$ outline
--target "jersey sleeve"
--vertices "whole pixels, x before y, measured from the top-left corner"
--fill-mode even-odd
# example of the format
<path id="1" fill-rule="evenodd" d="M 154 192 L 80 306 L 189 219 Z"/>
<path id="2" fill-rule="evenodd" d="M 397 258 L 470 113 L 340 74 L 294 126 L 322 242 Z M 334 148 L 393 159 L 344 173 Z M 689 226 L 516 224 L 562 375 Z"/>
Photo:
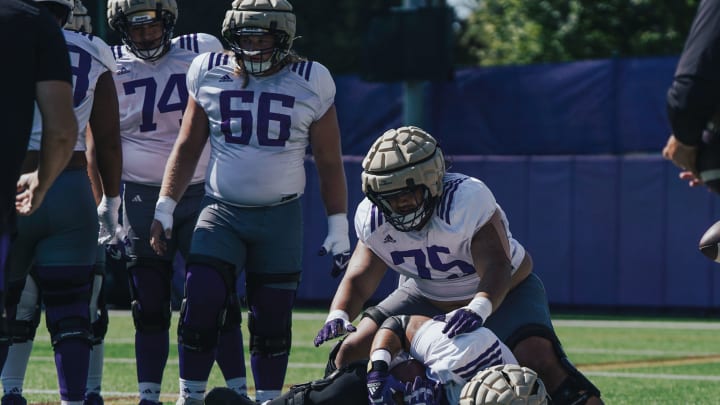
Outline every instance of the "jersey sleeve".
<path id="1" fill-rule="evenodd" d="M 374 209 L 374 204 L 365 197 L 360 203 L 355 211 L 354 222 L 357 239 L 365 243 L 371 234 L 369 223 L 369 219 L 374 211 L 379 213 L 379 211 Z"/>
<path id="2" fill-rule="evenodd" d="M 204 33 L 198 33 L 197 36 L 198 45 L 199 53 L 213 52 L 220 53 L 224 51 L 224 48 L 220 40 L 216 37 L 212 35 Z"/>
<path id="3" fill-rule="evenodd" d="M 94 47 L 97 51 L 97 55 L 96 57 L 100 63 L 106 67 L 109 71 L 114 72 L 116 68 L 116 64 L 111 48 L 101 38 L 97 37 L 92 37 L 92 41 L 95 45 Z"/>
<path id="4" fill-rule="evenodd" d="M 438 215 L 457 231 L 467 238 L 471 238 L 476 232 L 490 220 L 497 208 L 497 204 L 494 196 L 488 187 L 480 180 L 470 177 L 463 176 L 446 182 L 442 201 L 438 208 Z"/>
<path id="5" fill-rule="evenodd" d="M 322 117 L 334 103 L 336 88 L 334 81 L 328 69 L 323 65 L 317 62 L 312 62 L 313 67 L 311 71 L 310 82 L 319 98 L 318 116 L 314 117 L 315 121 Z"/>
<path id="6" fill-rule="evenodd" d="M 193 98 L 193 100 L 198 101 L 197 98 L 199 87 L 199 82 L 202 75 L 204 74 L 205 68 L 208 64 L 208 58 L 213 54 L 209 53 L 204 53 L 194 58 L 189 67 L 186 76 L 186 83 L 189 96 Z"/>
<path id="7" fill-rule="evenodd" d="M 88 53 L 108 70 L 112 72 L 116 71 L 116 65 L 112 50 L 106 42 L 99 37 L 77 31 L 65 30 L 64 33 L 67 41 L 78 45 L 88 52 Z"/>

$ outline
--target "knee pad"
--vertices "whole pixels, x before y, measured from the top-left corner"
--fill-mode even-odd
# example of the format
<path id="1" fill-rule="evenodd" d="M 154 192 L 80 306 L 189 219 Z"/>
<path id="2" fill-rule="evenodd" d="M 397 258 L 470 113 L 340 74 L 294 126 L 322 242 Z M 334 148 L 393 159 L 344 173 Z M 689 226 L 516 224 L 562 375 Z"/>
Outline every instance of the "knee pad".
<path id="1" fill-rule="evenodd" d="M 189 305 L 197 306 L 202 304 L 192 303 L 187 300 L 188 288 L 186 284 L 186 297 L 182 301 L 178 326 L 178 343 L 188 350 L 199 352 L 204 352 L 212 350 L 216 347 L 221 329 L 226 323 L 228 308 L 232 300 L 231 296 L 235 290 L 234 286 L 235 284 L 234 265 L 222 261 L 214 258 L 200 255 L 192 255 L 188 260 L 187 268 L 189 273 L 194 268 L 204 268 L 209 271 L 215 271 L 222 281 L 225 289 L 228 293 L 224 298 L 224 301 L 215 321 L 211 327 L 199 327 L 196 325 L 187 324 L 185 320 Z M 238 316 L 230 322 L 239 322 L 239 308 L 237 308 L 237 312 L 230 316 Z"/>
<path id="2" fill-rule="evenodd" d="M 568 377 L 550 394 L 553 405 L 581 405 L 586 403 L 591 396 L 600 397 L 601 394 L 598 388 L 587 379 L 572 363 L 567 357 L 557 336 L 552 330 L 543 325 L 530 325 L 520 329 L 511 335 L 506 344 L 512 349 L 520 341 L 528 337 L 535 336 L 541 337 L 549 340 L 562 366 L 568 374 Z"/>
<path id="3" fill-rule="evenodd" d="M 143 258 L 138 258 L 129 271 L 129 280 L 131 300 L 131 312 L 135 328 L 139 332 L 153 333 L 165 331 L 169 330 L 171 321 L 170 287 L 172 270 L 172 263 L 166 261 Z M 148 287 L 160 288 L 163 290 L 157 293 L 168 298 L 163 298 L 160 307 L 160 311 L 149 311 L 145 308 L 140 300 L 140 294 L 139 289 Z M 133 277 L 133 272 L 136 268 L 140 272 L 146 269 L 157 273 L 161 279 L 159 285 L 153 286 L 137 286 Z"/>
<path id="4" fill-rule="evenodd" d="M 210 328 L 200 328 L 187 325 L 184 320 L 187 309 L 187 299 L 183 299 L 180 311 L 180 315 L 177 332 L 178 336 L 178 344 L 183 346 L 187 350 L 197 352 L 206 352 L 214 350 L 217 345 L 220 331 L 219 326 L 223 324 L 223 313 L 217 321 L 216 327 Z"/>
<path id="5" fill-rule="evenodd" d="M 12 319 L 7 321 L 7 326 L 13 343 L 21 343 L 34 340 L 37 329 L 40 323 L 41 314 L 41 310 L 39 306 L 37 306 L 30 320 Z"/>
<path id="6" fill-rule="evenodd" d="M 71 339 L 78 339 L 85 342 L 89 345 L 92 345 L 92 335 L 89 319 L 79 316 L 68 316 L 51 323 L 48 319 L 47 323 L 47 327 L 51 337 L 51 343 L 54 348 L 63 341 Z"/>
<path id="7" fill-rule="evenodd" d="M 40 299 L 40 292 L 37 283 L 30 275 L 24 280 L 13 283 L 10 289 L 14 308 L 14 314 L 7 322 L 7 326 L 13 343 L 21 343 L 34 340 L 40 321 L 41 314 Z"/>
<path id="8" fill-rule="evenodd" d="M 92 344 L 95 345 L 101 344 L 103 342 L 107 332 L 109 323 L 109 318 L 107 309 L 104 305 L 102 308 L 98 309 L 98 316 L 96 320 L 91 323 L 92 339 Z"/>
<path id="9" fill-rule="evenodd" d="M 362 314 L 361 318 L 369 318 L 373 320 L 379 327 L 389 318 L 389 315 L 376 306 L 373 306 L 366 309 Z"/>
<path id="10" fill-rule="evenodd" d="M 61 279 L 62 280 L 39 278 L 42 299 L 46 307 L 46 325 L 51 336 L 51 342 L 54 347 L 62 341 L 70 339 L 79 339 L 91 344 L 92 338 L 89 316 L 90 286 L 91 267 L 86 268 L 71 268 L 78 274 L 77 278 Z M 80 274 L 86 274 L 88 278 L 81 278 Z M 56 271 L 63 271 L 59 267 Z M 85 310 L 79 310 L 82 306 Z M 66 305 L 69 309 L 65 309 Z"/>
<path id="11" fill-rule="evenodd" d="M 291 315 L 281 320 L 264 319 L 265 321 L 257 321 L 251 312 L 249 316 L 248 327 L 250 334 L 250 350 L 251 354 L 266 357 L 272 357 L 289 354 L 291 346 L 292 333 L 291 329 L 292 325 Z M 275 328 L 279 327 L 283 329 L 273 332 L 263 334 L 262 330 L 267 330 L 269 327 Z"/>
<path id="12" fill-rule="evenodd" d="M 292 325 L 292 310 L 296 291 L 256 286 L 248 289 L 248 301 L 250 309 L 248 323 L 248 329 L 250 333 L 250 353 L 264 357 L 271 357 L 289 354 L 291 345 Z"/>
<path id="13" fill-rule="evenodd" d="M 90 315 L 91 329 L 93 337 L 93 345 L 97 345 L 103 342 L 108 329 L 109 320 L 108 313 L 104 298 L 104 291 L 103 282 L 104 276 L 96 273 L 93 280 L 93 284 L 91 293 L 90 310 Z"/>
<path id="14" fill-rule="evenodd" d="M 221 333 L 231 331 L 241 326 L 242 320 L 242 309 L 239 300 L 235 291 L 233 291 L 229 296 L 227 302 L 225 313 L 224 322 L 221 327 Z"/>

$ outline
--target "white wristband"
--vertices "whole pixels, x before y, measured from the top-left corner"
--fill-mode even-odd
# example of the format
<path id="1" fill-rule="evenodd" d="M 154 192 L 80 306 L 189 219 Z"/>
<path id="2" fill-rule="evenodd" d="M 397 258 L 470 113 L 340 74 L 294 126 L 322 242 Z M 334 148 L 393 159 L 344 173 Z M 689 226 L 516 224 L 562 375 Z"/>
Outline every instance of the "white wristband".
<path id="1" fill-rule="evenodd" d="M 392 358 L 392 357 L 389 351 L 385 349 L 376 349 L 376 350 L 372 352 L 370 359 L 371 362 L 378 361 L 384 361 L 385 363 L 389 365 Z"/>
<path id="2" fill-rule="evenodd" d="M 343 310 L 335 309 L 337 310 L 332 310 L 328 315 L 326 319 L 326 323 L 334 319 L 342 319 L 345 323 L 349 323 L 349 315 Z"/>
<path id="3" fill-rule="evenodd" d="M 110 197 L 103 195 L 101 201 L 99 205 L 103 205 L 103 204 L 107 207 L 109 211 L 113 212 L 117 212 L 119 209 L 121 205 L 121 200 L 120 196 Z"/>
<path id="4" fill-rule="evenodd" d="M 156 202 L 155 211 L 160 213 L 172 215 L 177 204 L 175 200 L 168 196 L 160 196 Z"/>
<path id="5" fill-rule="evenodd" d="M 349 226 L 346 213 L 337 213 L 339 214 L 334 214 L 327 217 L 328 223 L 328 234 L 332 234 L 347 235 Z"/>
<path id="6" fill-rule="evenodd" d="M 492 313 L 492 302 L 488 298 L 484 297 L 476 297 L 470 301 L 467 307 L 482 317 L 485 322 Z"/>

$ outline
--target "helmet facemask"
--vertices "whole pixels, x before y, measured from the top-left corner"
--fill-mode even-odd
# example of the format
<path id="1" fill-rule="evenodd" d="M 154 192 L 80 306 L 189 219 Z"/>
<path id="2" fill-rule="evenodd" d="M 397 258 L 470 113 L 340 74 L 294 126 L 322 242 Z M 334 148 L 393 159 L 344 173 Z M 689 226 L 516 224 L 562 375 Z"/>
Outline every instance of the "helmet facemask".
<path id="1" fill-rule="evenodd" d="M 120 32 L 122 41 L 134 55 L 141 59 L 151 61 L 157 60 L 169 51 L 175 24 L 175 16 L 170 11 L 162 9 L 162 3 L 157 3 L 156 10 L 144 10 L 127 14 L 118 10 L 115 19 L 111 21 L 111 26 L 116 30 Z M 155 23 L 160 21 L 163 27 L 161 36 L 142 42 L 134 42 L 131 35 L 131 28 Z"/>
<path id="2" fill-rule="evenodd" d="M 367 193 L 368 199 L 374 203 L 382 212 L 385 218 L 393 227 L 402 232 L 416 231 L 423 228 L 430 218 L 437 204 L 438 198 L 432 196 L 429 189 L 423 185 L 418 186 L 412 186 L 398 190 L 380 193 L 377 193 L 371 190 Z M 397 201 L 404 199 L 414 199 L 414 209 L 410 211 L 406 211 L 396 212 L 393 206 L 393 200 Z"/>
<path id="3" fill-rule="evenodd" d="M 274 68 L 282 65 L 284 60 L 290 53 L 295 36 L 296 24 L 296 17 L 291 4 L 286 0 L 234 0 L 231 9 L 227 11 L 222 26 L 222 35 L 229 47 L 235 54 L 238 64 L 243 66 L 245 71 L 249 74 L 259 76 L 274 72 Z M 249 36 L 260 36 L 270 34 L 274 37 L 274 44 L 272 48 L 260 50 L 246 48 L 254 43 L 249 42 Z M 264 55 L 263 60 L 259 60 L 258 55 Z"/>
<path id="4" fill-rule="evenodd" d="M 231 49 L 236 55 L 238 61 L 242 61 L 246 72 L 253 75 L 262 75 L 266 73 L 274 66 L 278 65 L 289 53 L 289 37 L 286 32 L 253 27 L 243 27 L 233 30 L 229 30 L 224 33 L 224 36 Z M 269 47 L 261 49 L 252 48 L 250 50 L 247 45 L 251 37 L 260 37 L 268 34 L 272 36 L 274 43 Z"/>

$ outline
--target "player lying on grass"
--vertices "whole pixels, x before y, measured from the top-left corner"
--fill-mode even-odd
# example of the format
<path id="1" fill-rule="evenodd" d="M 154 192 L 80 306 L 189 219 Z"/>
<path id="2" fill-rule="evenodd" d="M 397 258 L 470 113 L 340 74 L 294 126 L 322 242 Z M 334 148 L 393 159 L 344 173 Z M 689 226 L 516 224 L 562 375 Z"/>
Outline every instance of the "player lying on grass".
<path id="1" fill-rule="evenodd" d="M 326 378 L 294 386 L 282 396 L 266 403 L 266 405 L 328 405 L 335 404 L 354 405 L 379 404 L 458 404 L 462 387 L 476 374 L 491 366 L 517 362 L 508 347 L 500 341 L 492 331 L 483 327 L 450 338 L 442 332 L 446 324 L 444 319 L 416 315 L 410 316 L 404 315 L 387 318 L 375 336 L 369 366 L 366 360 L 355 362 L 339 369 Z M 207 405 L 246 404 L 253 403 L 225 388 L 216 388 L 208 393 L 205 400 Z M 537 391 L 544 400 L 544 387 L 538 382 Z"/>

